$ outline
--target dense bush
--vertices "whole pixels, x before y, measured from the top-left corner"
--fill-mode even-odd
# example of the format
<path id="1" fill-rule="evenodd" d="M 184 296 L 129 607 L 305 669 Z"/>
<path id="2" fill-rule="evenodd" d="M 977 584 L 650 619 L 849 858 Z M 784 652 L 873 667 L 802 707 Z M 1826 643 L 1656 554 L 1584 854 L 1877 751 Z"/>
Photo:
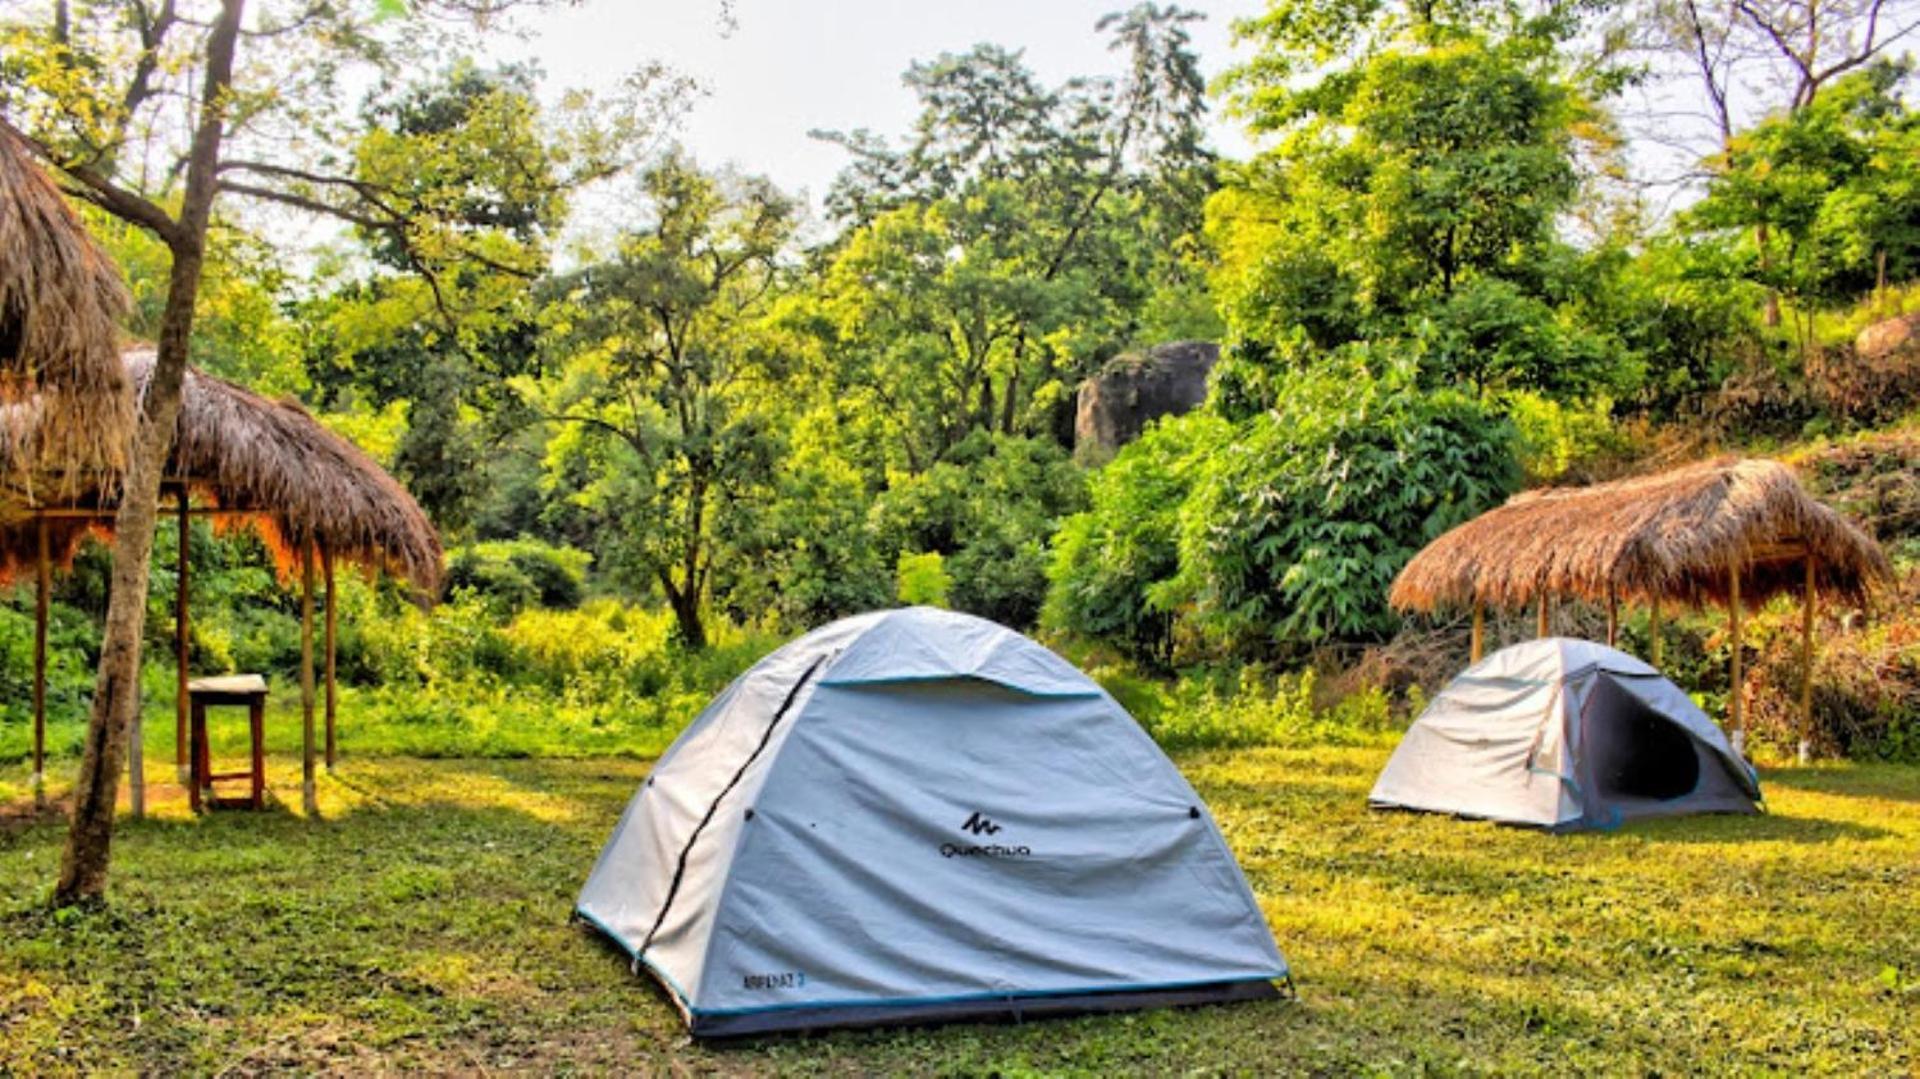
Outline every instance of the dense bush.
<path id="1" fill-rule="evenodd" d="M 465 591 L 486 602 L 503 617 L 533 606 L 564 610 L 578 607 L 584 598 L 586 573 L 592 556 L 571 548 L 551 546 L 531 539 L 485 542 L 456 550 L 450 554 L 444 585 L 448 597 Z"/>
<path id="2" fill-rule="evenodd" d="M 1374 638 L 1394 631 L 1397 621 L 1385 604 L 1390 582 L 1413 553 L 1440 533 L 1500 502 L 1516 483 L 1511 426 L 1475 399 L 1452 391 L 1420 392 L 1411 367 L 1397 365 L 1376 376 L 1357 364 L 1294 374 L 1273 407 L 1239 426 L 1232 440 L 1215 451 L 1181 511 L 1178 575 L 1158 598 L 1191 603 L 1191 623 L 1216 650 L 1249 653 L 1295 649 L 1329 639 Z"/>
<path id="3" fill-rule="evenodd" d="M 938 552 L 952 581 L 951 600 L 953 607 L 1022 629 L 1036 624 L 1046 592 L 1047 543 L 1062 519 L 1085 506 L 1085 478 L 1064 450 L 1048 440 L 977 434 L 956 446 L 945 459 L 918 475 L 901 477 L 874 502 L 872 522 L 879 547 L 896 559 L 900 552 Z"/>
<path id="4" fill-rule="evenodd" d="M 950 603 L 951 579 L 945 570 L 942 556 L 937 552 L 902 552 L 897 560 L 896 573 L 895 598 L 902 605 L 927 605 L 944 607 Z"/>
<path id="5" fill-rule="evenodd" d="M 798 631 L 885 604 L 891 599 L 887 570 L 867 519 L 872 501 L 864 476 L 844 458 L 837 433 L 825 417 L 813 416 L 800 426 L 775 474 L 772 502 L 764 513 L 740 516 L 737 532 L 728 541 L 730 557 L 717 566 L 712 591 L 717 603 L 737 622 L 770 622 L 785 630 Z"/>
<path id="6" fill-rule="evenodd" d="M 10 590 L 11 600 L 0 604 L 0 761 L 19 759 L 31 753 L 34 620 L 31 586 Z M 93 687 L 98 651 L 98 633 L 84 614 L 62 603 L 50 607 L 46 706 L 50 725 L 68 726 L 85 722 Z M 56 753 L 74 747 L 79 740 L 62 736 L 48 747 Z"/>
<path id="7" fill-rule="evenodd" d="M 1227 442 L 1233 428 L 1209 412 L 1199 412 L 1158 422 L 1090 478 L 1090 509 L 1066 519 L 1054 538 L 1044 622 L 1051 629 L 1068 631 L 1114 646 L 1133 659 L 1164 664 L 1172 660 L 1173 610 L 1155 602 L 1150 590 L 1177 574 L 1179 510 L 1214 452 Z"/>

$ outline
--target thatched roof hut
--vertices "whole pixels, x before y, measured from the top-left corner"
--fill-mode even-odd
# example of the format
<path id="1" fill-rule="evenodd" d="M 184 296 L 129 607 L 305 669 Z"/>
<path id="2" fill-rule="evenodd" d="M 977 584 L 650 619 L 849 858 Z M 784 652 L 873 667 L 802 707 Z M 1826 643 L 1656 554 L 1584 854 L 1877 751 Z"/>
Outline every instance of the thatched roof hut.
<path id="1" fill-rule="evenodd" d="M 17 420 L 26 404 L 47 422 L 0 423 L 5 459 L 16 472 L 5 477 L 12 488 L 31 484 L 69 494 L 88 470 L 122 468 L 133 425 L 133 398 L 119 358 L 119 321 L 129 303 L 127 291 L 113 262 L 98 248 L 71 207 L 9 129 L 0 124 L 0 401 Z"/>
<path id="2" fill-rule="evenodd" d="M 1410 561 L 1395 580 L 1389 600 L 1397 609 L 1419 611 L 1476 606 L 1514 608 L 1556 598 L 1631 602 L 1725 603 L 1733 586 L 1731 571 L 1737 566 L 1741 599 L 1755 603 L 1804 587 L 1806 560 L 1812 556 L 1816 584 L 1823 593 L 1853 602 L 1864 601 L 1869 590 L 1892 577 L 1889 564 L 1876 543 L 1842 515 L 1809 496 L 1790 469 L 1777 461 L 1727 458 L 1594 486 L 1529 491 L 1438 538 Z"/>
<path id="3" fill-rule="evenodd" d="M 295 569 L 303 543 L 323 548 L 334 558 L 392 572 L 429 591 L 437 587 L 442 559 L 441 543 L 429 519 L 405 489 L 351 442 L 326 429 L 296 402 L 272 402 L 233 383 L 189 368 L 184 377 L 182 403 L 171 455 L 164 473 L 168 482 L 183 486 L 222 523 L 243 523 L 259 531 L 283 572 Z M 81 517 L 76 514 L 112 507 L 111 485 L 97 484 L 60 511 L 46 509 L 54 559 L 69 560 L 85 534 L 111 529 L 111 517 Z M 0 526 L 0 581 L 34 565 L 38 543 L 31 521 Z M 128 352 L 123 369 L 142 393 L 156 358 L 150 348 Z"/>

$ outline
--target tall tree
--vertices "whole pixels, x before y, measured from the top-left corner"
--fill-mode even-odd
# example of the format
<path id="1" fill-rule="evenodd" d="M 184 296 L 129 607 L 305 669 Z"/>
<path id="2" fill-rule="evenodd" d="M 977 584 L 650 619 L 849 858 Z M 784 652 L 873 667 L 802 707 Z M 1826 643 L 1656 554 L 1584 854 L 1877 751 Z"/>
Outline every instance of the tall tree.
<path id="1" fill-rule="evenodd" d="M 170 254 L 168 288 L 158 326 L 158 357 L 144 400 L 116 519 L 112 592 L 71 827 L 53 900 L 60 905 L 99 900 L 106 889 L 115 796 L 139 692 L 138 667 L 160 474 L 172 437 L 192 338 L 210 225 L 222 196 L 242 196 L 329 216 L 401 239 L 426 263 L 442 253 L 425 244 L 443 230 L 421 225 L 437 208 L 398 200 L 394 187 L 338 158 L 353 126 L 339 106 L 350 72 L 368 72 L 374 85 L 401 83 L 407 66 L 521 5 L 519 0 L 424 0 L 354 4 L 261 0 L 250 9 L 247 0 L 56 0 L 11 14 L 0 30 L 8 61 L 0 66 L 0 112 L 67 181 L 72 194 L 158 237 Z M 456 245 L 461 257 L 487 258 L 485 247 Z M 652 87 L 636 82 L 633 100 L 652 99 Z M 188 104 L 190 121 L 178 123 L 180 102 Z M 619 114 L 637 121 L 646 112 L 629 108 Z"/>
<path id="2" fill-rule="evenodd" d="M 1015 51 L 989 45 L 912 66 L 905 79 L 921 100 L 921 114 L 900 148 L 868 132 L 820 135 L 848 148 L 854 159 L 829 195 L 828 210 L 847 228 L 831 250 L 825 292 L 849 373 L 881 410 L 902 421 L 892 432 L 906 467 L 922 469 L 975 429 L 1052 437 L 1073 385 L 1098 362 L 1144 336 L 1213 332 L 1197 264 L 1200 205 L 1213 184 L 1213 158 L 1203 145 L 1205 98 L 1188 27 L 1199 16 L 1175 7 L 1143 3 L 1097 23 L 1123 61 L 1121 74 L 1043 85 Z"/>
<path id="3" fill-rule="evenodd" d="M 743 524 L 739 517 L 767 495 L 777 443 L 775 414 L 795 351 L 783 340 L 773 316 L 796 214 L 794 203 L 763 179 L 710 174 L 677 154 L 648 170 L 641 185 L 654 219 L 651 226 L 622 238 L 613 257 L 558 281 L 566 296 L 547 312 L 561 369 L 556 381 L 529 389 L 533 405 L 547 421 L 566 426 L 549 451 L 558 469 L 584 457 L 592 462 L 579 499 L 606 517 L 610 561 L 642 585 L 659 587 L 688 646 L 706 646 L 703 612 L 717 557 Z"/>
<path id="4" fill-rule="evenodd" d="M 1209 234 L 1219 250 L 1216 290 L 1238 347 L 1218 378 L 1235 408 L 1269 408 L 1273 369 L 1323 363 L 1334 351 L 1404 352 L 1416 358 L 1427 383 L 1578 396 L 1606 384 L 1612 347 L 1602 334 L 1565 315 L 1577 298 L 1582 259 L 1558 235 L 1562 221 L 1582 190 L 1576 158 L 1582 139 L 1606 136 L 1601 117 L 1561 67 L 1555 46 L 1566 24 L 1519 23 L 1494 37 L 1479 28 L 1477 8 L 1457 22 L 1438 22 L 1440 5 L 1417 6 L 1412 14 L 1384 4 L 1375 21 L 1328 24 L 1319 5 L 1282 3 L 1248 31 L 1264 42 L 1257 58 L 1231 76 L 1235 105 L 1257 129 L 1276 135 L 1275 145 L 1239 171 L 1209 205 Z M 1328 52 L 1315 77 L 1301 73 L 1293 57 Z"/>
<path id="5" fill-rule="evenodd" d="M 1791 116 L 1811 107 L 1829 86 L 1883 58 L 1920 31 L 1920 11 L 1913 4 L 1886 0 L 1634 0 L 1619 6 L 1610 38 L 1646 57 L 1655 82 L 1696 88 L 1682 99 L 1698 101 L 1701 124 L 1675 124 L 1670 113 L 1641 117 L 1645 138 L 1677 148 L 1690 167 L 1686 178 L 1699 184 L 1712 180 L 1728 161 L 1737 132 L 1771 115 Z M 1777 276 L 1776 249 L 1768 223 L 1753 226 L 1752 241 L 1764 276 Z M 1779 291 L 1768 289 L 1764 318 L 1769 326 L 1780 323 Z"/>
<path id="6" fill-rule="evenodd" d="M 1771 117 L 1734 136 L 1726 152 L 1715 159 L 1715 173 L 1702 200 L 1686 214 L 1685 223 L 1697 230 L 1723 229 L 1750 237 L 1771 236 L 1771 249 L 1746 248 L 1745 275 L 1766 289 L 1797 301 L 1799 312 L 1793 327 L 1804 355 L 1811 342 L 1813 306 L 1852 299 L 1872 288 L 1887 269 L 1902 277 L 1920 270 L 1920 116 L 1907 109 L 1896 92 L 1907 69 L 1884 63 L 1838 81 L 1807 107 Z"/>

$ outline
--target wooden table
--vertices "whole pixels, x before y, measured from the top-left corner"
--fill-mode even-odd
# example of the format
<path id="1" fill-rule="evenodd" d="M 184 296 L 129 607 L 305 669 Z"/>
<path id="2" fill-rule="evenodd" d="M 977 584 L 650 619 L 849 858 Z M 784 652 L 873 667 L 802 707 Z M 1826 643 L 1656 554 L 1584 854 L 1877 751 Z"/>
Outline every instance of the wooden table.
<path id="1" fill-rule="evenodd" d="M 191 773 L 189 779 L 190 805 L 194 812 L 200 812 L 204 801 L 209 808 L 248 808 L 257 810 L 264 806 L 264 744 L 263 721 L 268 688 L 265 678 L 259 675 L 235 675 L 190 680 L 187 684 L 190 711 Z M 221 705 L 248 708 L 251 751 L 249 771 L 212 774 L 206 723 L 207 707 Z M 214 794 L 213 783 L 238 779 L 250 779 L 250 794 L 243 796 L 220 797 Z"/>

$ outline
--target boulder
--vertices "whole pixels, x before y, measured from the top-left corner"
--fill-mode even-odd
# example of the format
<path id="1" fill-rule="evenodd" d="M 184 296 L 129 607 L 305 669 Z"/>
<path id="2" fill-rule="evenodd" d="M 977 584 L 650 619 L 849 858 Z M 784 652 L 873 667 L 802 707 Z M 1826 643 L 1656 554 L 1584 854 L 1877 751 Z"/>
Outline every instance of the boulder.
<path id="1" fill-rule="evenodd" d="M 1082 384 L 1078 392 L 1074 442 L 1075 457 L 1084 463 L 1097 464 L 1111 458 L 1121 447 L 1139 437 L 1148 422 L 1162 416 L 1183 414 L 1201 405 L 1206 398 L 1208 376 L 1219 356 L 1217 344 L 1187 340 L 1156 346 L 1141 353 L 1125 353 L 1108 362 L 1099 373 Z"/>
<path id="2" fill-rule="evenodd" d="M 1855 352 L 1860 358 L 1870 360 L 1879 359 L 1902 347 L 1911 347 L 1916 336 L 1920 336 L 1920 311 L 1916 313 L 1889 319 L 1873 324 L 1860 332 L 1855 341 Z"/>

